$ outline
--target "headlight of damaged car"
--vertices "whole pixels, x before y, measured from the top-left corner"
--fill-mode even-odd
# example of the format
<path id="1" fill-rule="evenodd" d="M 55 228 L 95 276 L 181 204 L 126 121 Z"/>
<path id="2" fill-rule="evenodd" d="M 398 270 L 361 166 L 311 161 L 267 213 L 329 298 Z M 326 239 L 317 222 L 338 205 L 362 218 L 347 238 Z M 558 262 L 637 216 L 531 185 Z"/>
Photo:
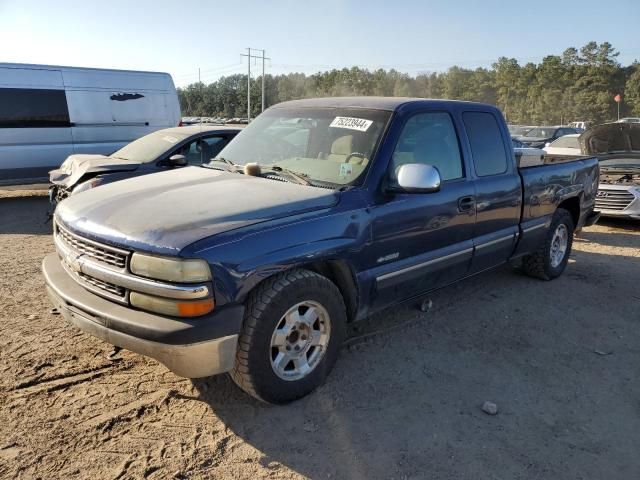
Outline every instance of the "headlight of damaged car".
<path id="1" fill-rule="evenodd" d="M 208 265 L 206 261 L 198 259 L 185 259 L 156 256 L 134 253 L 131 258 L 130 269 L 134 274 L 153 279 L 181 283 L 191 283 L 211 280 L 211 273 Z"/>
<path id="2" fill-rule="evenodd" d="M 77 185 L 73 190 L 71 196 L 93 188 L 103 183 L 103 179 L 98 177 L 84 182 Z"/>

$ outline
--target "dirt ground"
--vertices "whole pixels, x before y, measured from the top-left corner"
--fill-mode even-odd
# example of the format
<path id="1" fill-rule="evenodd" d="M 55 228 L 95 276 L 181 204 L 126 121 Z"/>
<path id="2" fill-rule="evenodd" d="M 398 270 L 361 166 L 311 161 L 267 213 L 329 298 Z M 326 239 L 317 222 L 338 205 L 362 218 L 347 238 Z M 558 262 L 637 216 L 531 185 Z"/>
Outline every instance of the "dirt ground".
<path id="1" fill-rule="evenodd" d="M 285 407 L 263 405 L 240 392 L 225 375 L 195 382 L 176 377 L 155 361 L 123 351 L 113 363 L 106 358 L 110 346 L 69 326 L 60 316 L 51 315 L 40 271 L 41 258 L 53 249 L 49 225 L 45 225 L 46 198 L 38 196 L 0 199 L 0 478 L 92 478 L 96 479 L 163 478 L 464 479 L 640 479 L 640 224 L 608 221 L 584 231 L 577 240 L 566 273 L 554 282 L 541 282 L 503 268 L 432 294 L 433 308 L 425 314 L 412 305 L 384 313 L 357 326 L 327 383 L 311 396 Z M 500 413 L 490 417 L 480 409 L 486 400 L 497 403 Z"/>

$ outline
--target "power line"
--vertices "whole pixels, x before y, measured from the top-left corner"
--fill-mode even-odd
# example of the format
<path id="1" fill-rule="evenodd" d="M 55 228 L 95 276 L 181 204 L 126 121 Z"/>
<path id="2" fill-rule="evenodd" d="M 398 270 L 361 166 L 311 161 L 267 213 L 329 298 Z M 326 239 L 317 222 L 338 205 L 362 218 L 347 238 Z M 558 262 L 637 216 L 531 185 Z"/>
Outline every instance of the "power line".
<path id="1" fill-rule="evenodd" d="M 237 63 L 226 65 L 221 67 L 205 69 L 201 70 L 201 74 L 220 72 L 226 70 L 234 69 L 242 66 L 242 62 Z M 198 74 L 194 72 L 193 73 L 189 73 L 174 75 L 175 78 L 195 77 Z"/>

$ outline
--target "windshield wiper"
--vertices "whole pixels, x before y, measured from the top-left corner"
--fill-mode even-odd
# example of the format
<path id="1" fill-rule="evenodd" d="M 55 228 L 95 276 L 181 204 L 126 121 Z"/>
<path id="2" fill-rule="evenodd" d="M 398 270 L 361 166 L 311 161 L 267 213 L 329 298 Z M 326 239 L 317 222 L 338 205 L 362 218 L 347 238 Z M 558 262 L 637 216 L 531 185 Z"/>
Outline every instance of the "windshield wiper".
<path id="1" fill-rule="evenodd" d="M 212 159 L 211 158 L 211 162 L 218 162 L 225 163 L 227 164 L 235 167 L 236 165 L 236 164 L 229 160 L 223 157 L 217 157 Z"/>
<path id="2" fill-rule="evenodd" d="M 208 168 L 222 170 L 230 172 L 238 172 L 237 165 L 230 161 L 222 157 L 218 157 L 213 159 L 208 163 L 202 165 L 203 167 Z M 211 165 L 213 164 L 221 164 L 219 165 Z M 223 166 L 225 168 L 219 168 Z"/>
<path id="3" fill-rule="evenodd" d="M 315 186 L 307 177 L 309 175 L 302 174 L 276 165 L 270 166 L 265 166 L 265 169 L 275 172 L 279 175 L 283 174 L 288 177 L 292 179 L 297 183 L 308 186 Z"/>

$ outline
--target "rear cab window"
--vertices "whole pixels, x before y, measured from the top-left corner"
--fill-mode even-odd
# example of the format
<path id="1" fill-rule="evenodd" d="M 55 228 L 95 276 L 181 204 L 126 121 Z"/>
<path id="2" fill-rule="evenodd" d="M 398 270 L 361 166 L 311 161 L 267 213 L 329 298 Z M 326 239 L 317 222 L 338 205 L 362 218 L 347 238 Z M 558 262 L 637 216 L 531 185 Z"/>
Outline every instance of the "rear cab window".
<path id="1" fill-rule="evenodd" d="M 497 175 L 506 173 L 508 169 L 508 156 L 498 121 L 492 113 L 486 112 L 463 112 L 463 121 L 468 138 L 471 150 L 475 172 L 478 177 Z"/>

